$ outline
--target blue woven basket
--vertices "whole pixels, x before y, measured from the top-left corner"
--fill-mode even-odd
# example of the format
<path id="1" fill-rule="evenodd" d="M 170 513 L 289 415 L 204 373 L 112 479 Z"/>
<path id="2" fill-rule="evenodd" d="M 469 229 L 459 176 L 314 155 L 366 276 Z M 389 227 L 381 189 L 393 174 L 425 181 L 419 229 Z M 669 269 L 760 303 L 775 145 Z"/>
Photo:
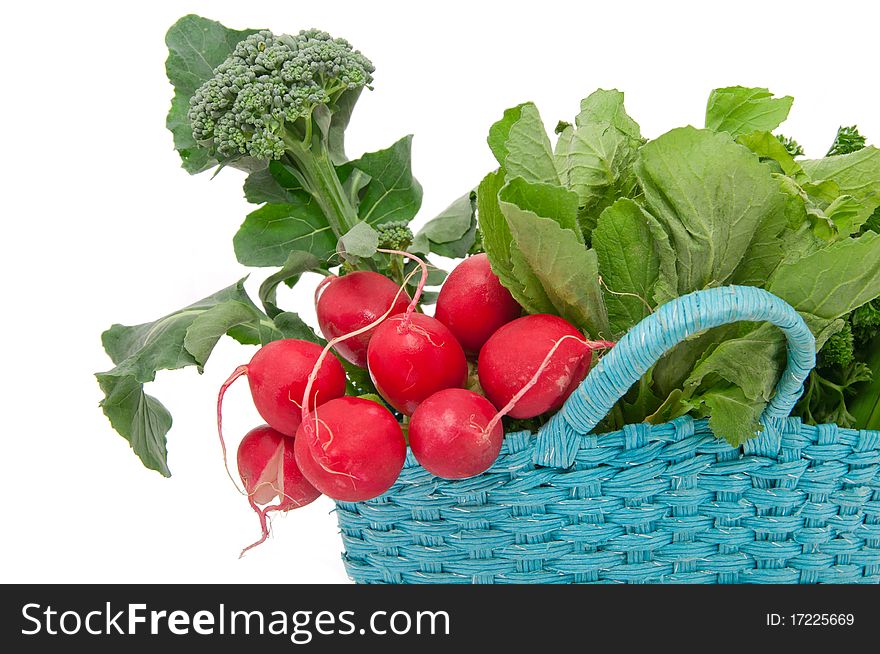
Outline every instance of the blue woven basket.
<path id="1" fill-rule="evenodd" d="M 484 474 L 458 482 L 436 478 L 419 466 L 410 453 L 399 481 L 385 495 L 364 503 L 336 503 L 348 574 L 360 583 L 880 583 L 880 432 L 843 429 L 834 425 L 808 426 L 788 416 L 815 361 L 815 340 L 799 315 L 787 304 L 763 290 L 749 287 L 722 287 L 690 294 L 664 305 L 630 331 L 598 364 L 561 410 L 535 435 L 528 432 L 507 433 L 498 461 Z M 617 432 L 597 435 L 589 433 L 627 389 L 667 350 L 690 335 L 715 326 L 740 320 L 770 322 L 781 328 L 788 341 L 788 364 L 763 417 L 761 435 L 737 449 L 712 436 L 705 421 L 682 417 L 661 425 L 632 424 Z"/>

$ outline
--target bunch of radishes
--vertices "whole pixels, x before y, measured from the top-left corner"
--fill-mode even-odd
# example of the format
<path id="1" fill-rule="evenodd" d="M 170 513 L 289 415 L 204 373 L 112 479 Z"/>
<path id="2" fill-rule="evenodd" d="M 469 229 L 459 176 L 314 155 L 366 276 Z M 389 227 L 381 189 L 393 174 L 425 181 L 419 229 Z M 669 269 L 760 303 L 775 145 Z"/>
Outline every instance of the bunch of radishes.
<path id="1" fill-rule="evenodd" d="M 611 346 L 609 342 L 587 340 L 575 327 L 560 317 L 543 314 L 521 316 L 522 310 L 491 269 L 485 253 L 466 258 L 450 273 L 438 296 L 434 318 L 416 310 L 428 274 L 425 264 L 409 252 L 386 251 L 419 262 L 423 277 L 412 298 L 392 280 L 376 272 L 361 271 L 325 278 L 316 291 L 316 312 L 321 331 L 329 341 L 326 347 L 295 339 L 275 340 L 260 349 L 247 366 L 240 366 L 221 388 L 218 400 L 218 428 L 222 437 L 222 398 L 230 383 L 246 374 L 256 409 L 268 424 L 249 431 L 238 448 L 238 468 L 250 504 L 260 516 L 263 533 L 258 545 L 268 536 L 267 513 L 301 507 L 324 494 L 337 501 L 357 502 L 377 497 L 393 486 L 403 467 L 408 443 L 419 463 L 433 475 L 451 480 L 479 475 L 495 463 L 503 442 L 502 417 L 531 418 L 557 409 L 590 370 L 592 349 Z M 355 366 L 366 367 L 380 397 L 403 417 L 403 423 L 377 398 L 345 396 L 347 374 L 331 350 Z M 479 388 L 465 389 L 471 360 L 476 360 Z"/>

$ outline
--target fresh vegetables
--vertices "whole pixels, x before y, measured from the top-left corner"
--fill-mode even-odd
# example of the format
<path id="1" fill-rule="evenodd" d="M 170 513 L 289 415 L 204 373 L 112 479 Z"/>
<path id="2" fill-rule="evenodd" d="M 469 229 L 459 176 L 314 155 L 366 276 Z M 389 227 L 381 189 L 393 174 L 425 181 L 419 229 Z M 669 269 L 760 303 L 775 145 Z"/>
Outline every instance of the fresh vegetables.
<path id="1" fill-rule="evenodd" d="M 464 386 L 467 376 L 467 363 L 462 348 L 450 330 L 436 319 L 423 314 L 398 314 L 389 318 L 376 329 L 369 343 L 367 358 L 370 375 L 378 391 L 395 409 L 410 416 L 418 404 L 439 390 Z"/>
<path id="2" fill-rule="evenodd" d="M 871 419 L 872 410 L 866 408 L 880 401 L 880 390 L 876 384 L 867 385 L 880 371 L 877 366 L 868 364 L 872 358 L 876 361 L 875 351 L 876 347 L 875 337 L 880 334 L 880 299 L 875 299 L 856 308 L 843 318 L 839 330 L 828 338 L 817 357 L 817 367 L 811 373 L 805 386 L 805 393 L 795 410 L 801 417 L 813 424 L 831 422 L 847 427 L 880 428 L 880 421 Z M 839 128 L 835 139 L 826 156 L 846 155 L 862 151 L 866 146 L 866 140 L 855 126 Z M 860 234 L 880 232 L 880 207 L 875 207 L 873 212 L 859 229 Z M 842 205 L 851 204 L 852 200 L 848 199 Z"/>
<path id="3" fill-rule="evenodd" d="M 237 259 L 245 265 L 276 268 L 259 285 L 259 307 L 245 291 L 243 281 L 150 324 L 111 327 L 102 338 L 115 367 L 99 375 L 105 413 L 147 466 L 168 475 L 164 437 L 172 422 L 162 404 L 142 391 L 158 370 L 194 365 L 201 371 L 222 334 L 262 348 L 221 387 L 217 410 L 230 383 L 247 374 L 255 406 L 269 425 L 252 430 L 238 446 L 238 471 L 267 537 L 269 512 L 296 508 L 323 493 L 338 501 L 361 502 L 383 494 L 399 479 L 408 444 L 426 471 L 450 479 L 470 478 L 489 469 L 502 449 L 505 429 L 535 429 L 572 394 L 601 351 L 669 299 L 724 283 L 760 286 L 785 299 L 803 315 L 823 350 L 797 411 L 807 420 L 830 420 L 845 426 L 880 428 L 880 154 L 853 127 L 841 128 L 827 157 L 808 160 L 795 140 L 774 134 L 794 102 L 762 88 L 726 87 L 710 93 L 704 128 L 678 127 L 649 141 L 624 108 L 622 92 L 599 90 L 585 98 L 573 123 L 559 122 L 552 140 L 533 102 L 509 108 L 489 130 L 488 145 L 499 167 L 417 231 L 410 225 L 421 203 L 421 188 L 410 172 L 410 136 L 385 149 L 348 161 L 342 143 L 357 98 L 373 82 L 373 63 L 347 42 L 313 29 L 282 36 L 263 30 L 234 31 L 201 17 L 186 16 L 169 30 L 167 71 L 176 91 L 167 122 L 188 173 L 233 167 L 245 172 L 244 196 L 259 207 L 247 216 L 233 240 Z M 598 431 L 642 421 L 661 422 L 686 414 L 707 418 L 714 433 L 737 445 L 754 436 L 785 362 L 784 340 L 776 328 L 743 322 L 703 332 L 671 349 L 616 405 Z M 294 313 L 280 308 L 276 292 L 280 284 L 296 285 L 307 271 L 324 276 L 314 296 L 321 338 Z M 460 260 L 448 276 L 427 259 L 431 254 Z M 435 316 L 424 312 L 436 300 Z"/>
<path id="4" fill-rule="evenodd" d="M 263 345 L 288 337 L 322 344 L 322 340 L 293 312 L 278 308 L 276 290 L 280 284 L 295 285 L 306 271 L 326 275 L 341 264 L 340 274 L 361 270 L 388 274 L 399 284 L 407 274 L 399 257 L 375 252 L 391 238 L 413 233 L 407 226 L 420 207 L 422 190 L 410 171 L 410 136 L 400 139 L 390 147 L 349 161 L 344 152 L 344 134 L 361 91 L 371 83 L 372 63 L 345 42 L 311 29 L 294 36 L 275 36 L 252 29 L 234 30 L 200 16 L 185 15 L 168 30 L 166 72 L 175 90 L 166 122 L 185 170 L 193 175 L 213 168 L 227 177 L 234 175 L 223 168 L 237 168 L 247 173 L 243 195 L 258 207 L 247 216 L 233 239 L 237 259 L 246 266 L 275 267 L 259 286 L 259 308 L 244 289 L 244 280 L 153 322 L 133 326 L 113 325 L 101 338 L 114 367 L 96 375 L 104 396 L 101 406 L 115 430 L 127 440 L 144 465 L 169 477 L 166 437 L 173 421 L 165 406 L 143 390 L 159 371 L 195 365 L 201 373 L 219 339 L 225 334 L 246 345 Z M 414 252 L 461 256 L 473 245 L 476 231 L 475 210 L 469 194 L 411 236 Z M 367 372 L 351 365 L 347 370 L 350 391 L 374 392 Z M 442 271 L 433 269 L 428 283 L 442 283 Z M 431 302 L 433 295 L 424 292 L 421 303 Z M 283 89 L 276 105 L 274 93 Z"/>
<path id="5" fill-rule="evenodd" d="M 322 352 L 322 347 L 313 343 L 295 339 L 284 339 L 267 343 L 254 355 L 249 364 L 237 368 L 220 389 L 217 402 L 218 425 L 222 424 L 222 405 L 225 393 L 231 384 L 241 376 L 247 376 L 254 404 L 263 419 L 274 429 L 288 436 L 295 435 L 301 423 L 301 411 L 300 400 L 303 396 L 309 374 Z M 345 372 L 338 360 L 331 356 L 323 361 L 308 397 L 308 410 L 313 409 L 315 405 L 344 395 L 346 382 Z"/>
<path id="6" fill-rule="evenodd" d="M 344 234 L 358 222 L 357 212 L 336 173 L 334 164 L 343 162 L 340 121 L 348 121 L 348 112 L 362 90 L 372 83 L 373 64 L 345 41 L 316 30 L 304 30 L 295 35 L 276 36 L 267 30 L 261 30 L 240 41 L 191 98 L 187 115 L 195 142 L 207 149 L 213 159 L 222 164 L 246 164 L 248 158 L 264 161 L 285 161 L 286 170 L 315 202 L 335 233 Z"/>
<path id="7" fill-rule="evenodd" d="M 444 282 L 437 300 L 435 314 L 436 318 L 448 327 L 467 353 L 475 354 L 498 328 L 520 316 L 522 310 L 491 269 L 488 257 L 484 254 L 477 254 L 467 258 L 456 266 Z"/>
<path id="8" fill-rule="evenodd" d="M 390 309 L 392 315 L 405 311 L 411 299 L 405 292 L 400 293 L 397 284 L 385 276 L 369 271 L 356 271 L 340 277 L 329 278 L 329 283 L 319 290 L 316 302 L 316 314 L 321 331 L 326 338 L 334 338 L 358 329 L 370 323 Z M 362 368 L 366 366 L 368 345 L 373 333 L 372 329 L 352 339 L 340 341 L 335 347 L 337 353 L 351 363 Z"/>
<path id="9" fill-rule="evenodd" d="M 264 424 L 249 431 L 241 441 L 237 453 L 237 467 L 251 506 L 261 519 L 262 538 L 246 549 L 242 553 L 264 542 L 269 534 L 267 516 L 270 511 L 285 511 L 307 505 L 319 497 L 320 493 L 304 478 L 294 458 L 293 440 Z M 266 505 L 278 497 L 278 503 L 260 508 L 256 505 Z"/>
<path id="10" fill-rule="evenodd" d="M 617 338 L 662 303 L 698 289 L 729 283 L 761 286 L 792 304 L 810 325 L 820 346 L 842 329 L 850 313 L 880 296 L 880 238 L 867 230 L 880 203 L 880 151 L 873 147 L 813 160 L 796 158 L 800 146 L 771 133 L 785 120 L 793 102 L 761 88 L 729 87 L 713 90 L 706 109 L 706 128 L 678 127 L 648 142 L 624 108 L 622 92 L 599 90 L 584 99 L 574 123 L 560 123 L 554 146 L 534 104 L 526 103 L 508 110 L 489 132 L 488 143 L 500 166 L 477 187 L 478 220 L 483 244 L 494 272 L 529 314 L 557 314 L 590 338 Z M 781 334 L 772 326 L 743 323 L 711 330 L 684 342 L 666 354 L 616 406 L 599 430 L 647 420 L 656 424 L 686 413 L 707 417 L 714 432 L 737 446 L 760 430 L 759 418 L 783 369 L 785 350 Z M 863 390 L 864 375 L 842 381 Z M 841 130 L 853 142 L 851 130 Z M 857 395 L 844 394 L 843 403 Z"/>
<path id="11" fill-rule="evenodd" d="M 504 434 L 500 420 L 493 420 L 497 410 L 486 398 L 470 390 L 458 388 L 448 388 L 432 394 L 415 409 L 408 428 L 409 443 L 413 454 L 422 466 L 432 474 L 446 479 L 457 479 L 471 477 L 484 472 L 494 463 L 501 449 Z"/>
<path id="12" fill-rule="evenodd" d="M 342 397 L 323 404 L 305 418 L 296 436 L 294 445 L 296 461 L 305 478 L 321 492 L 336 500 L 354 502 L 373 498 L 385 492 L 397 480 L 406 456 L 406 443 L 400 425 L 390 412 L 375 401 L 356 397 Z"/>
<path id="13" fill-rule="evenodd" d="M 530 418 L 558 409 L 586 375 L 591 365 L 592 348 L 576 328 L 560 317 L 543 314 L 534 314 L 517 319 L 503 326 L 492 335 L 481 350 L 478 362 L 480 384 L 488 399 L 499 409 L 505 406 L 536 372 L 551 349 L 564 337 L 569 337 L 560 344 L 553 358 L 537 380 L 536 384 L 508 411 L 512 418 Z"/>

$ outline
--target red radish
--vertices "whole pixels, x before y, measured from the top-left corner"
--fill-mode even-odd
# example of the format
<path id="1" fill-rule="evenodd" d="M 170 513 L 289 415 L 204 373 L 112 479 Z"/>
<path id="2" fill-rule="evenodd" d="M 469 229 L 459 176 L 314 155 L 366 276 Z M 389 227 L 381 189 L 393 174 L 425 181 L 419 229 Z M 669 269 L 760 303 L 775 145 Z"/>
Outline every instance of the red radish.
<path id="1" fill-rule="evenodd" d="M 427 280 L 428 271 L 425 262 L 410 253 L 391 250 L 378 250 L 386 253 L 403 255 L 417 262 L 421 270 L 421 279 L 413 298 L 404 313 L 392 316 L 377 327 L 368 345 L 367 365 L 372 380 L 382 397 L 397 410 L 410 416 L 420 402 L 439 390 L 463 386 L 467 378 L 467 362 L 461 346 L 447 327 L 433 317 L 414 312 Z"/>
<path id="2" fill-rule="evenodd" d="M 518 389 L 504 406 L 496 412 L 494 406 L 483 397 L 469 390 L 449 389 L 438 392 L 419 405 L 409 422 L 409 441 L 413 454 L 422 466 L 434 475 L 449 479 L 461 479 L 477 475 L 491 467 L 500 452 L 503 436 L 501 421 L 538 383 L 544 373 L 552 364 L 557 351 L 566 341 L 584 342 L 590 350 L 613 346 L 609 341 L 583 341 L 581 336 L 566 334 L 559 338 L 548 351 L 527 382 Z"/>
<path id="3" fill-rule="evenodd" d="M 411 415 L 419 404 L 437 391 L 449 388 L 462 387 L 466 381 L 468 369 L 464 351 L 450 330 L 435 318 L 419 313 L 393 315 L 377 328 L 368 346 L 368 368 L 371 378 L 382 397 L 401 413 Z"/>
<path id="4" fill-rule="evenodd" d="M 347 340 L 356 338 L 374 329 L 394 311 L 393 304 L 380 316 L 354 330 L 331 339 L 324 348 L 313 367 L 303 394 L 301 420 L 294 446 L 297 463 L 307 479 L 331 498 L 341 501 L 363 501 L 384 493 L 396 480 L 403 465 L 406 453 L 406 442 L 401 428 L 394 416 L 383 406 L 365 398 L 347 397 L 338 398 L 307 412 L 305 400 L 317 378 L 317 372 L 330 349 Z M 426 278 L 426 268 L 422 263 L 423 275 L 415 297 L 406 310 L 407 315 L 413 311 Z"/>
<path id="5" fill-rule="evenodd" d="M 331 461 L 346 463 L 344 448 L 341 458 L 333 459 L 332 455 L 340 450 L 331 448 L 335 432 L 354 432 L 355 439 L 342 438 L 355 446 L 351 456 L 358 465 L 370 467 L 373 450 L 383 457 L 375 471 L 350 475 L 352 480 L 367 479 L 364 483 L 356 482 L 358 490 L 372 492 L 377 482 L 384 486 L 377 494 L 385 491 L 394 482 L 402 468 L 406 445 L 400 426 L 388 410 L 377 404 L 355 398 L 339 398 L 344 393 L 345 377 L 340 363 L 331 355 L 328 368 L 324 365 L 331 349 L 341 342 L 369 331 L 390 315 L 392 306 L 385 313 L 359 329 L 333 339 L 323 348 L 301 341 L 278 341 L 265 346 L 247 366 L 240 366 L 221 389 L 218 401 L 218 428 L 225 464 L 226 448 L 222 433 L 222 398 L 228 386 L 243 374 L 248 374 L 253 392 L 254 381 L 269 381 L 279 371 L 270 367 L 277 357 L 294 353 L 294 369 L 289 364 L 282 372 L 296 381 L 286 387 L 284 399 L 280 401 L 286 409 L 293 402 L 300 410 L 293 412 L 297 422 L 297 432 L 304 431 L 303 439 L 308 441 L 310 436 L 322 448 L 317 460 L 324 466 L 329 451 Z M 270 511 L 286 511 L 311 502 L 321 494 L 309 482 L 298 464 L 295 440 L 267 426 L 250 431 L 240 444 L 237 457 L 240 474 L 251 506 L 260 516 L 263 537 L 241 553 L 264 542 L 269 534 L 267 515 Z M 367 419 L 358 424 L 358 413 L 366 415 L 363 407 L 357 408 L 350 415 L 347 408 L 342 413 L 355 418 L 354 427 L 348 426 L 332 431 L 327 439 L 327 424 L 317 415 L 318 395 L 323 388 L 335 393 L 332 399 L 363 401 L 380 409 L 391 421 L 393 428 Z M 306 466 L 316 467 L 315 460 L 308 448 L 302 456 Z M 257 505 L 267 503 L 280 496 L 280 503 L 260 509 Z M 335 388 L 335 367 L 341 377 L 341 389 Z M 372 443 L 365 451 L 357 451 L 357 444 L 363 442 Z M 359 426 L 365 424 L 368 431 L 365 437 L 357 433 Z M 304 428 L 302 424 L 309 415 L 315 415 Z M 304 356 L 309 366 L 307 373 L 302 366 Z M 300 390 L 298 403 L 292 394 Z M 319 468 L 325 472 L 332 469 L 327 465 Z M 315 479 L 321 479 L 319 473 L 313 473 Z M 265 382 L 255 388 L 265 389 Z M 390 442 L 391 456 L 386 451 Z M 256 404 L 259 394 L 253 393 Z M 335 414 L 331 405 L 330 416 Z"/>
<path id="6" fill-rule="evenodd" d="M 500 451 L 504 434 L 500 421 L 492 421 L 497 411 L 487 399 L 469 390 L 456 388 L 449 388 L 433 394 L 418 406 L 412 416 L 408 431 L 409 443 L 414 455 L 421 465 L 433 475 L 448 479 L 460 479 L 474 476 L 487 470 L 495 461 Z"/>
<path id="7" fill-rule="evenodd" d="M 550 350 L 558 345 L 553 357 L 531 388 L 519 399 L 507 414 L 514 418 L 530 418 L 559 408 L 587 374 L 591 364 L 592 349 L 611 346 L 607 341 L 588 342 L 575 327 L 562 318 L 546 314 L 535 314 L 519 318 L 503 326 L 494 333 L 481 349 L 478 361 L 479 380 L 487 398 L 498 408 L 505 406 L 537 371 Z"/>
<path id="8" fill-rule="evenodd" d="M 335 500 L 353 502 L 364 501 L 380 495 L 389 489 L 397 479 L 403 466 L 406 454 L 406 443 L 399 423 L 386 408 L 371 400 L 348 396 L 335 399 L 319 406 L 305 417 L 297 433 L 294 443 L 296 462 L 306 479 L 320 491 Z"/>
<path id="9" fill-rule="evenodd" d="M 482 253 L 467 258 L 456 266 L 449 275 L 441 288 L 436 304 L 435 317 L 450 329 L 465 351 L 471 354 L 477 353 L 482 346 L 497 329 L 521 315 L 522 309 L 492 271 L 486 254 Z"/>
<path id="10" fill-rule="evenodd" d="M 255 407 L 264 420 L 273 428 L 287 436 L 294 436 L 301 421 L 301 402 L 308 380 L 308 376 L 322 352 L 321 346 L 310 342 L 294 339 L 284 339 L 268 343 L 255 353 L 249 364 L 238 367 L 220 389 L 217 406 L 218 424 L 222 440 L 222 404 L 225 393 L 229 386 L 242 375 L 247 375 Z M 320 368 L 313 391 L 309 396 L 309 409 L 313 408 L 316 402 L 322 403 L 345 394 L 346 379 L 343 367 L 335 357 L 330 357 Z"/>
<path id="11" fill-rule="evenodd" d="M 316 314 L 321 331 L 327 339 L 333 339 L 357 330 L 376 321 L 379 316 L 391 310 L 390 315 L 404 312 L 410 301 L 409 296 L 390 279 L 378 273 L 367 271 L 357 271 L 338 277 L 326 278 L 316 292 Z M 372 329 L 347 340 L 338 342 L 334 349 L 341 357 L 362 368 L 367 366 L 367 347 L 373 333 Z"/>
<path id="12" fill-rule="evenodd" d="M 285 511 L 307 505 L 321 495 L 304 477 L 296 463 L 293 440 L 265 424 L 249 431 L 240 443 L 237 454 L 238 469 L 251 506 L 259 516 L 263 534 L 258 541 L 243 550 L 242 554 L 265 541 L 269 534 L 267 516 L 270 511 Z M 257 505 L 265 505 L 279 497 L 279 503 L 261 508 Z"/>

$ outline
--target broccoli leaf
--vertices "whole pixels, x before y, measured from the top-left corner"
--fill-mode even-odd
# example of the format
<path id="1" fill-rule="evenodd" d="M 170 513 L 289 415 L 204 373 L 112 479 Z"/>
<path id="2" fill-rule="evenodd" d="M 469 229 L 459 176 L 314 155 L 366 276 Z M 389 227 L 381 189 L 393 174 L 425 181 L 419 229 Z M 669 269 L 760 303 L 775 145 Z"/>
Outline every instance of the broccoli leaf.
<path id="1" fill-rule="evenodd" d="M 168 31 L 165 38 L 169 53 L 166 63 L 166 74 L 174 89 L 174 94 L 165 125 L 173 134 L 175 148 L 181 157 L 183 168 L 192 175 L 212 168 L 218 164 L 208 149 L 199 145 L 193 137 L 188 116 L 190 98 L 201 85 L 213 76 L 213 70 L 227 58 L 238 42 L 259 30 L 232 30 L 215 21 L 190 14 L 179 19 Z"/>
<path id="2" fill-rule="evenodd" d="M 288 204 L 296 201 L 294 192 L 302 190 L 302 186 L 290 170 L 279 161 L 273 160 L 264 168 L 252 173 L 246 178 L 243 189 L 246 199 L 250 202 L 256 204 L 268 203 L 279 204 Z"/>
<path id="3" fill-rule="evenodd" d="M 97 373 L 96 377 L 105 396 L 100 405 L 116 431 L 126 438 L 145 466 L 167 476 L 171 475 L 167 464 L 166 435 L 172 424 L 170 413 L 156 399 L 143 393 L 143 384 L 154 380 L 157 370 L 176 369 L 192 365 L 201 370 L 221 334 L 246 325 L 249 330 L 260 333 L 268 340 L 281 337 L 245 294 L 242 280 L 237 283 L 183 309 L 168 315 L 154 322 L 133 326 L 114 325 L 102 335 L 102 342 L 115 367 L 107 372 Z"/>
<path id="4" fill-rule="evenodd" d="M 422 196 L 422 187 L 412 175 L 411 166 L 411 154 L 412 136 L 406 136 L 387 149 L 365 154 L 359 159 L 345 164 L 339 168 L 339 179 L 346 179 L 351 173 L 350 169 L 354 168 L 369 176 L 369 180 L 360 194 L 360 202 L 357 208 L 359 218 L 372 226 L 391 221 L 410 221 L 416 214 L 421 206 Z"/>
<path id="5" fill-rule="evenodd" d="M 501 120 L 492 125 L 489 132 L 488 143 L 497 160 L 510 178 L 519 176 L 530 182 L 558 184 L 559 180 L 548 135 L 537 108 L 533 103 L 524 103 L 505 111 Z"/>
<path id="6" fill-rule="evenodd" d="M 688 127 L 675 129 L 648 143 L 640 149 L 636 172 L 645 195 L 644 205 L 667 234 L 676 257 L 677 293 L 683 294 L 707 287 L 728 283 L 753 240 L 758 229 L 767 217 L 784 211 L 784 198 L 768 166 L 761 164 L 751 152 L 734 142 L 729 135 Z"/>
<path id="7" fill-rule="evenodd" d="M 293 338 L 312 342 L 324 346 L 327 342 L 315 334 L 314 330 L 310 327 L 301 319 L 299 315 L 293 312 L 282 312 L 274 317 L 273 322 L 280 335 L 278 336 L 273 336 L 273 340 L 280 338 Z"/>
<path id="8" fill-rule="evenodd" d="M 426 223 L 415 236 L 411 250 L 425 254 L 432 251 L 439 255 L 454 258 L 462 258 L 467 255 L 475 240 L 476 230 L 476 191 L 470 191 L 457 199 L 448 207 L 438 215 Z"/>
<path id="9" fill-rule="evenodd" d="M 325 262 L 337 251 L 337 239 L 317 200 L 302 188 L 297 178 L 288 167 L 274 160 L 266 169 L 251 173 L 245 183 L 245 195 L 249 201 L 267 203 L 248 215 L 234 238 L 235 253 L 240 263 L 250 266 L 283 266 L 290 252 L 298 250 L 310 253 Z M 359 217 L 369 226 L 397 220 L 408 221 L 414 217 L 421 205 L 422 189 L 411 173 L 411 137 L 407 136 L 387 149 L 363 155 L 359 160 L 346 163 L 338 167 L 337 173 L 344 186 L 350 186 L 352 200 L 357 200 Z M 359 233 L 364 230 L 355 225 Z"/>
<path id="10" fill-rule="evenodd" d="M 249 214 L 234 237 L 233 241 L 236 257 L 242 265 L 263 267 L 284 265 L 290 252 L 296 250 L 306 251 L 325 262 L 335 251 L 337 240 L 319 205 L 311 195 L 304 191 L 289 191 L 289 202 L 285 204 L 266 204 Z"/>
<path id="11" fill-rule="evenodd" d="M 756 131 L 773 131 L 787 118 L 794 99 L 790 96 L 775 98 L 767 88 L 748 88 L 740 86 L 735 86 L 712 90 L 708 101 L 706 113 L 706 127 L 718 132 L 728 132 L 734 137 Z"/>
<path id="12" fill-rule="evenodd" d="M 130 375 L 117 376 L 107 373 L 98 373 L 96 377 L 105 396 L 100 405 L 115 430 L 128 441 L 136 454 L 147 468 L 154 470 L 166 477 L 172 476 L 167 464 L 166 435 L 172 424 L 171 414 L 156 398 L 146 394 L 143 389 L 143 385 Z"/>
<path id="13" fill-rule="evenodd" d="M 268 316 L 275 319 L 281 312 L 276 303 L 276 291 L 279 284 L 298 280 L 302 273 L 315 270 L 320 267 L 322 262 L 311 253 L 303 251 L 294 251 L 289 254 L 287 259 L 280 270 L 266 278 L 259 288 L 258 296 Z"/>
<path id="14" fill-rule="evenodd" d="M 659 276 L 660 262 L 645 215 L 636 203 L 627 199 L 620 199 L 601 213 L 597 226 L 592 234 L 592 245 L 597 254 L 611 331 L 615 337 L 621 335 L 650 313 L 653 306 L 653 288 Z"/>
<path id="15" fill-rule="evenodd" d="M 183 346 L 186 351 L 191 354 L 196 363 L 199 373 L 203 372 L 204 366 L 219 339 L 230 331 L 243 329 L 254 330 L 258 333 L 258 342 L 267 342 L 274 339 L 268 334 L 276 331 L 270 323 L 262 324 L 263 314 L 250 302 L 228 301 L 216 305 L 197 316 L 186 330 Z"/>
<path id="16" fill-rule="evenodd" d="M 349 123 L 355 106 L 363 89 L 359 87 L 344 92 L 335 103 L 335 109 L 332 113 L 327 133 L 328 150 L 335 166 L 339 166 L 347 161 L 344 146 L 344 135 Z"/>
<path id="17" fill-rule="evenodd" d="M 379 245 L 379 234 L 368 222 L 360 221 L 353 226 L 350 230 L 339 239 L 338 248 L 344 255 L 361 258 L 368 258 L 373 256 L 376 252 Z"/>

